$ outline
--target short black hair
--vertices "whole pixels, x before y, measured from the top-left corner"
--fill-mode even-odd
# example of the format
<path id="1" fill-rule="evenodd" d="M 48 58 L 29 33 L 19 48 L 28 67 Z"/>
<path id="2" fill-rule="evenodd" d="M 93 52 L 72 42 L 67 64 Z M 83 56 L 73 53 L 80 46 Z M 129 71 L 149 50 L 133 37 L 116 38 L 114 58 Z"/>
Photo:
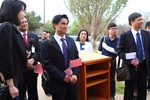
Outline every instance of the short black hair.
<path id="1" fill-rule="evenodd" d="M 146 22 L 145 27 L 146 29 L 149 25 L 150 27 L 150 21 L 148 21 L 149 22 Z"/>
<path id="2" fill-rule="evenodd" d="M 113 22 L 112 22 L 108 24 L 107 29 L 110 29 L 112 27 L 117 27 L 117 25 Z"/>
<path id="3" fill-rule="evenodd" d="M 76 39 L 76 41 L 80 41 L 80 38 L 79 38 L 82 31 L 85 31 L 87 35 L 87 37 L 86 41 L 89 42 L 89 38 L 88 40 L 89 35 L 87 30 L 81 29 L 83 30 L 80 30 Z"/>
<path id="4" fill-rule="evenodd" d="M 131 25 L 131 21 L 135 21 L 135 19 L 142 16 L 140 13 L 135 12 L 131 14 L 130 14 L 128 18 L 129 24 L 130 25 Z"/>
<path id="5" fill-rule="evenodd" d="M 43 30 L 43 32 L 49 33 L 49 31 L 47 30 Z"/>
<path id="6" fill-rule="evenodd" d="M 62 18 L 68 19 L 67 20 L 69 24 L 69 20 L 67 15 L 65 14 L 61 14 L 63 15 L 59 14 L 55 16 L 54 17 L 52 21 L 52 24 L 55 24 L 53 23 L 58 24 Z"/>

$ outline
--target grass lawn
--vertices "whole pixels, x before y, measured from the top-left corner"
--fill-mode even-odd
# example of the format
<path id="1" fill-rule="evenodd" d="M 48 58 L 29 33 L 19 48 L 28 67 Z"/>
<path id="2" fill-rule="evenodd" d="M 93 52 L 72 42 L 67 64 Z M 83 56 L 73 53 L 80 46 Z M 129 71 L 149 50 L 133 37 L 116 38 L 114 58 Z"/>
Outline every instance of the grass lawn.
<path id="1" fill-rule="evenodd" d="M 116 93 L 119 94 L 123 94 L 124 92 L 124 82 L 120 82 L 116 81 Z"/>

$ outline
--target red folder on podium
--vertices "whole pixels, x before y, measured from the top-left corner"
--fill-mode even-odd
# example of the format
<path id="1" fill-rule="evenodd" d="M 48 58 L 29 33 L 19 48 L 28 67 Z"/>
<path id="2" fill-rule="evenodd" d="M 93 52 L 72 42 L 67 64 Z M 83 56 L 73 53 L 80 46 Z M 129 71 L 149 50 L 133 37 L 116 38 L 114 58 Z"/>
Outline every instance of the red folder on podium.
<path id="1" fill-rule="evenodd" d="M 78 67 L 82 65 L 82 59 L 80 58 L 73 60 L 70 61 L 70 66 L 71 68 Z"/>

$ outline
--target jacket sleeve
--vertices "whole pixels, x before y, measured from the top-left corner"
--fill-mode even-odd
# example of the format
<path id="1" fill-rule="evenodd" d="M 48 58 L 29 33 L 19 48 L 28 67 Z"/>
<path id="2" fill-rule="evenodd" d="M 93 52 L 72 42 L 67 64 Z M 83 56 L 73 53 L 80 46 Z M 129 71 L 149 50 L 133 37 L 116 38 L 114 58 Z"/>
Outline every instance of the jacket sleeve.
<path id="1" fill-rule="evenodd" d="M 34 34 L 35 36 L 35 52 L 32 56 L 32 58 L 36 61 L 34 62 L 40 61 L 40 48 L 38 36 Z"/>
<path id="2" fill-rule="evenodd" d="M 101 51 L 101 53 L 103 48 L 102 47 L 102 43 L 104 39 L 104 38 L 103 36 L 100 40 L 99 46 L 98 47 L 98 51 Z"/>
<path id="3" fill-rule="evenodd" d="M 130 48 L 127 48 L 127 46 L 126 41 L 127 43 L 126 38 L 126 34 L 124 31 L 121 35 L 120 33 L 120 37 L 117 44 L 117 53 L 119 57 L 123 60 L 123 63 L 127 63 L 125 64 L 130 65 L 131 64 L 131 60 L 127 60 L 125 55 L 126 51 L 125 52 L 126 48 L 128 49 Z M 129 44 L 128 43 L 128 45 L 129 45 Z"/>
<path id="4" fill-rule="evenodd" d="M 13 77 L 13 51 L 12 44 L 13 46 L 12 41 L 12 35 L 15 33 L 12 33 L 12 28 L 11 24 L 7 23 L 2 23 L 4 24 L 0 25 L 0 64 L 1 70 L 5 78 L 5 80 L 9 79 Z"/>

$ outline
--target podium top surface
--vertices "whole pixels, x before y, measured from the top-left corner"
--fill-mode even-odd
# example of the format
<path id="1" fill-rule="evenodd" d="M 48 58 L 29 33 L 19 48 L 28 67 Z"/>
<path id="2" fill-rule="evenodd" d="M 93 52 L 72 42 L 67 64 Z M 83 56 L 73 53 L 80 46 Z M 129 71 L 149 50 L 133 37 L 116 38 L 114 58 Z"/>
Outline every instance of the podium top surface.
<path id="1" fill-rule="evenodd" d="M 111 57 L 105 56 L 97 53 L 86 51 L 79 51 L 79 56 L 82 60 L 83 63 L 87 62 L 91 62 L 95 61 L 93 62 L 98 61 L 105 61 L 103 60 L 107 61 L 105 60 L 111 60 Z"/>

